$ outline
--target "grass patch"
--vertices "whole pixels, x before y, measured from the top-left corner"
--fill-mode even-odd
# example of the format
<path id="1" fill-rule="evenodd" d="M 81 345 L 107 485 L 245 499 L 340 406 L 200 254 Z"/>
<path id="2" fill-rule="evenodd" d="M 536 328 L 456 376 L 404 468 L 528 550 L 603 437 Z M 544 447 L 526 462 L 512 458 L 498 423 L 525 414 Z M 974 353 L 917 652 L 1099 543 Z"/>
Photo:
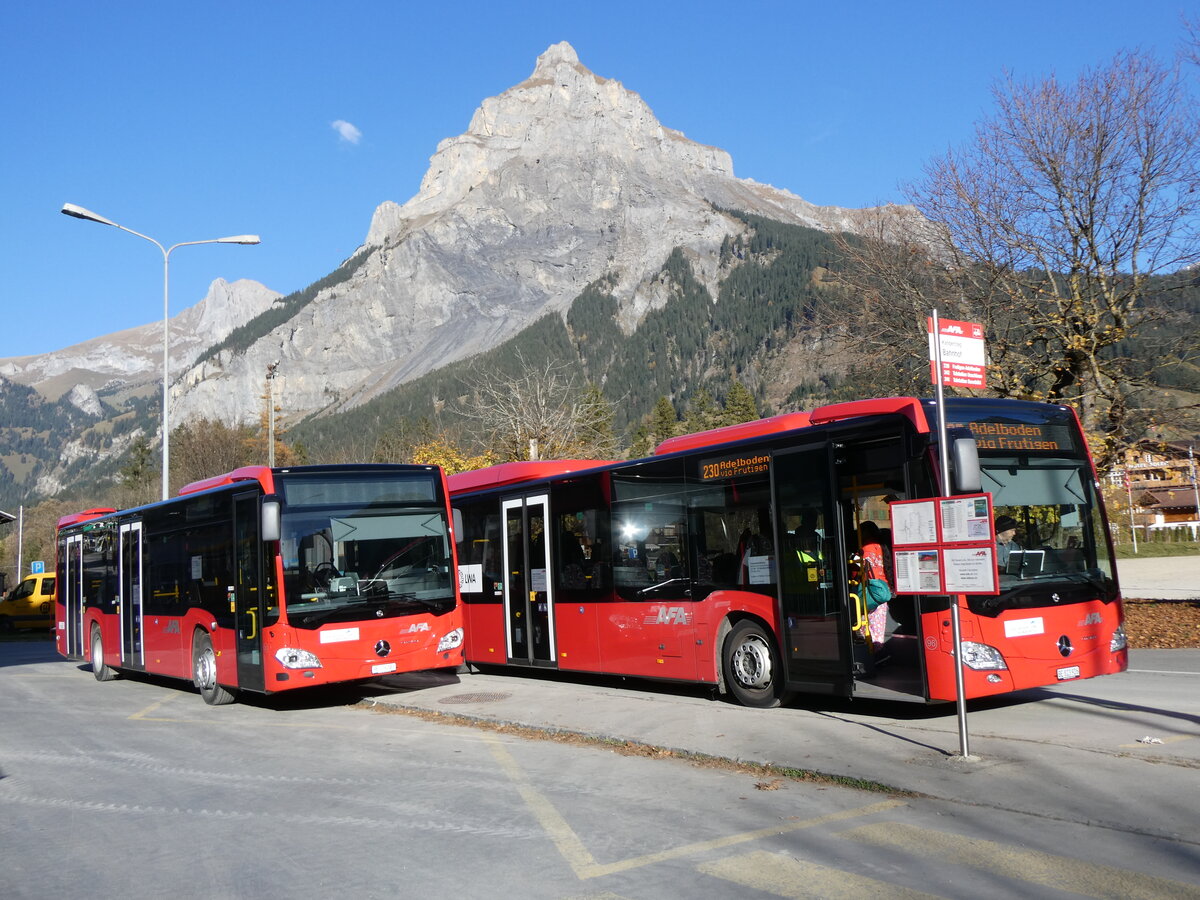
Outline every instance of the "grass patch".
<path id="1" fill-rule="evenodd" d="M 1134 553 L 1132 544 L 1120 544 L 1114 547 L 1115 556 L 1119 559 L 1132 558 L 1156 558 L 1200 555 L 1200 542 L 1194 541 L 1164 542 L 1138 542 L 1138 551 Z"/>

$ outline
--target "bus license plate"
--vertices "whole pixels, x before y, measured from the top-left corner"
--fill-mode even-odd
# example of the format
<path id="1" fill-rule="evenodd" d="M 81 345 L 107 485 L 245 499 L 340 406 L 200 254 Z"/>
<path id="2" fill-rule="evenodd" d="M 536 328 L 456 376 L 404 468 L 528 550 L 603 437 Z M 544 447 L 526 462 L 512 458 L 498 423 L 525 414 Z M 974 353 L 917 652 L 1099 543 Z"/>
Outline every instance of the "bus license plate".
<path id="1" fill-rule="evenodd" d="M 1078 678 L 1080 674 L 1080 666 L 1071 666 L 1057 669 L 1057 679 L 1061 681 Z"/>

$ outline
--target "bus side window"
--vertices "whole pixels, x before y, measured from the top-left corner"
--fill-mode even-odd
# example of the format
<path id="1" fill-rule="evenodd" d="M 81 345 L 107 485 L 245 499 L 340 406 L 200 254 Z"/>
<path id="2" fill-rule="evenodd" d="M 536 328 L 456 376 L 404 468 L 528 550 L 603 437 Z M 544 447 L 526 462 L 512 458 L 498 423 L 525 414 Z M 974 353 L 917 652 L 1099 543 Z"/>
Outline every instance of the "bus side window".
<path id="1" fill-rule="evenodd" d="M 613 561 L 609 539 L 609 517 L 598 477 L 575 479 L 555 488 L 552 503 L 555 514 L 555 545 L 553 549 L 553 568 L 558 589 L 576 596 L 570 599 L 586 600 L 591 593 L 608 589 L 612 584 Z"/>

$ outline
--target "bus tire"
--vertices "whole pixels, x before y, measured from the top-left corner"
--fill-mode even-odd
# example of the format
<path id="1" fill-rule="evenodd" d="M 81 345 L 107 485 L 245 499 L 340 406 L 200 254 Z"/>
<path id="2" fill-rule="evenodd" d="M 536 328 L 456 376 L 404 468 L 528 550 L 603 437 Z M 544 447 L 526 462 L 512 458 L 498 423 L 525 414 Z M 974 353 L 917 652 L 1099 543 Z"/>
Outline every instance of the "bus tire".
<path id="1" fill-rule="evenodd" d="M 116 676 L 115 670 L 104 662 L 104 651 L 101 630 L 99 624 L 93 624 L 91 631 L 90 652 L 90 659 L 93 675 L 97 681 L 106 682 L 113 680 Z"/>
<path id="2" fill-rule="evenodd" d="M 773 642 L 765 630 L 753 620 L 742 620 L 734 625 L 724 642 L 722 650 L 723 671 L 727 688 L 737 702 L 747 707 L 768 708 L 779 706 L 782 698 L 781 671 L 778 655 Z"/>
<path id="3" fill-rule="evenodd" d="M 232 702 L 234 697 L 233 693 L 217 683 L 216 657 L 212 644 L 211 638 L 206 632 L 198 631 L 193 641 L 193 676 L 194 684 L 207 705 L 224 705 Z"/>

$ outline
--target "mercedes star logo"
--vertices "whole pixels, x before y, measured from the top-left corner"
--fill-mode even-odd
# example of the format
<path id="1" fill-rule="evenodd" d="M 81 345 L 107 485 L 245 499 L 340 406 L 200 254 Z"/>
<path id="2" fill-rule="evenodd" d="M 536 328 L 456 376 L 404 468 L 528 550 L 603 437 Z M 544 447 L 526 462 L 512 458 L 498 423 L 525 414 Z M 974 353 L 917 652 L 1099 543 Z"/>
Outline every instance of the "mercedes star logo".
<path id="1" fill-rule="evenodd" d="M 1057 647 L 1061 656 L 1066 657 L 1070 655 L 1073 651 L 1073 646 L 1068 636 L 1064 635 L 1057 640 Z"/>
<path id="2" fill-rule="evenodd" d="M 391 648 L 389 642 L 385 640 L 379 640 L 375 645 L 374 650 L 378 657 L 385 657 L 390 654 Z"/>

